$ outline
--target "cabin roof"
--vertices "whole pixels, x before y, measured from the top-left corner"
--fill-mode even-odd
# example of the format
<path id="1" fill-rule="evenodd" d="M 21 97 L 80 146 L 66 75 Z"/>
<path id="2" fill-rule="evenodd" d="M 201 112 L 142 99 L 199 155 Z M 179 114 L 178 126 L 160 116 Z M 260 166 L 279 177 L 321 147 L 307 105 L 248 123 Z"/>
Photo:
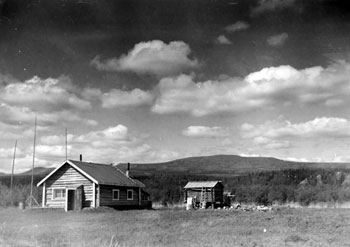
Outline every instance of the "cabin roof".
<path id="1" fill-rule="evenodd" d="M 110 185 L 122 186 L 133 187 L 145 187 L 145 185 L 139 181 L 126 176 L 126 174 L 119 169 L 111 165 L 86 162 L 72 160 L 68 160 L 64 162 L 53 171 L 37 184 L 39 186 L 55 173 L 59 169 L 66 164 L 70 165 L 88 178 L 92 181 L 97 184 Z"/>
<path id="2" fill-rule="evenodd" d="M 188 182 L 185 186 L 184 189 L 199 188 L 211 188 L 215 187 L 218 183 L 221 183 L 221 181 L 192 181 Z"/>

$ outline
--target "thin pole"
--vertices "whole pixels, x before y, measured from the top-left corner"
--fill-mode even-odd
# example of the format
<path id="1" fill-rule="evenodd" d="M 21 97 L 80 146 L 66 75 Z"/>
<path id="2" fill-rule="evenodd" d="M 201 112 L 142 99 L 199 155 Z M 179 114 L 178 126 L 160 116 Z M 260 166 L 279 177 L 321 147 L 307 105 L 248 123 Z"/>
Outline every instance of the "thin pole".
<path id="1" fill-rule="evenodd" d="M 66 155 L 65 159 L 66 161 L 68 157 L 67 150 L 68 143 L 67 136 L 67 127 L 65 130 L 65 143 L 66 141 L 65 145 L 66 143 L 65 147 Z"/>
<path id="2" fill-rule="evenodd" d="M 32 168 L 31 185 L 30 200 L 29 204 L 30 202 L 30 209 L 32 206 L 33 190 L 34 174 L 34 169 L 35 157 L 35 153 L 36 137 L 36 133 L 37 121 L 37 117 L 35 117 L 35 123 L 34 136 L 33 153 L 33 159 Z"/>
<path id="3" fill-rule="evenodd" d="M 11 184 L 10 186 L 12 192 L 13 189 L 13 181 L 14 171 L 15 161 L 16 151 L 17 145 L 17 141 L 16 139 L 15 144 L 13 158 L 12 168 L 11 179 Z"/>

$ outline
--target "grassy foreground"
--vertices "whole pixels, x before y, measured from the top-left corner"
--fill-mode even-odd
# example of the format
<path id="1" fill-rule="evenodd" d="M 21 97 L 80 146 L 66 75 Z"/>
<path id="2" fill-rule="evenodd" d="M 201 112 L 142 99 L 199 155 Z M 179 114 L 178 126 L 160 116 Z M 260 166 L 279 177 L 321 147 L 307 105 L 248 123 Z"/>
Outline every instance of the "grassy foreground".
<path id="1" fill-rule="evenodd" d="M 145 210 L 115 211 L 110 209 L 88 210 L 67 213 L 56 210 L 26 210 L 22 211 L 12 208 L 0 209 L 0 246 L 116 246 L 234 246 L 350 246 L 350 209 L 282 209 L 269 212 L 249 212 L 225 210 L 199 210 L 195 211 L 173 210 Z"/>

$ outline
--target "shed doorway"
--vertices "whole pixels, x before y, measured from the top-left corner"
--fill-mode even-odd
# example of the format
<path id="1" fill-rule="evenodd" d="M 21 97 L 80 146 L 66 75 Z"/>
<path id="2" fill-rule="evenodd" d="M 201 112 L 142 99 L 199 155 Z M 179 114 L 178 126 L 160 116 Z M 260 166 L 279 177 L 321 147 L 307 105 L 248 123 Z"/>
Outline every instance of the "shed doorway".
<path id="1" fill-rule="evenodd" d="M 66 211 L 79 210 L 83 209 L 82 208 L 82 186 L 80 186 L 76 188 L 68 188 L 66 192 Z"/>

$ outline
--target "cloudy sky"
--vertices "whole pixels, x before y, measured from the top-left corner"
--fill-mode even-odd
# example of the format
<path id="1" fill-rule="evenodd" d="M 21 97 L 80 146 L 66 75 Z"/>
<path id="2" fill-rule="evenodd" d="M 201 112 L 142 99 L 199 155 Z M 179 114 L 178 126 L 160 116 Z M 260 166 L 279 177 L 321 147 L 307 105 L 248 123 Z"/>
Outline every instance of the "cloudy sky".
<path id="1" fill-rule="evenodd" d="M 345 1 L 317 0 L 308 1 L 294 0 L 151 0 L 54 0 L 50 1 L 30 0 L 0 0 L 0 172 L 10 172 L 15 141 L 17 140 L 16 171 L 21 173 L 32 166 L 34 126 L 35 115 L 37 119 L 36 166 L 54 166 L 65 160 L 65 129 L 68 129 L 68 158 L 77 159 L 81 153 L 84 160 L 106 163 L 133 162 L 157 162 L 192 156 L 223 154 L 233 154 L 251 156 L 271 156 L 283 159 L 303 161 L 350 161 L 350 6 Z"/>

